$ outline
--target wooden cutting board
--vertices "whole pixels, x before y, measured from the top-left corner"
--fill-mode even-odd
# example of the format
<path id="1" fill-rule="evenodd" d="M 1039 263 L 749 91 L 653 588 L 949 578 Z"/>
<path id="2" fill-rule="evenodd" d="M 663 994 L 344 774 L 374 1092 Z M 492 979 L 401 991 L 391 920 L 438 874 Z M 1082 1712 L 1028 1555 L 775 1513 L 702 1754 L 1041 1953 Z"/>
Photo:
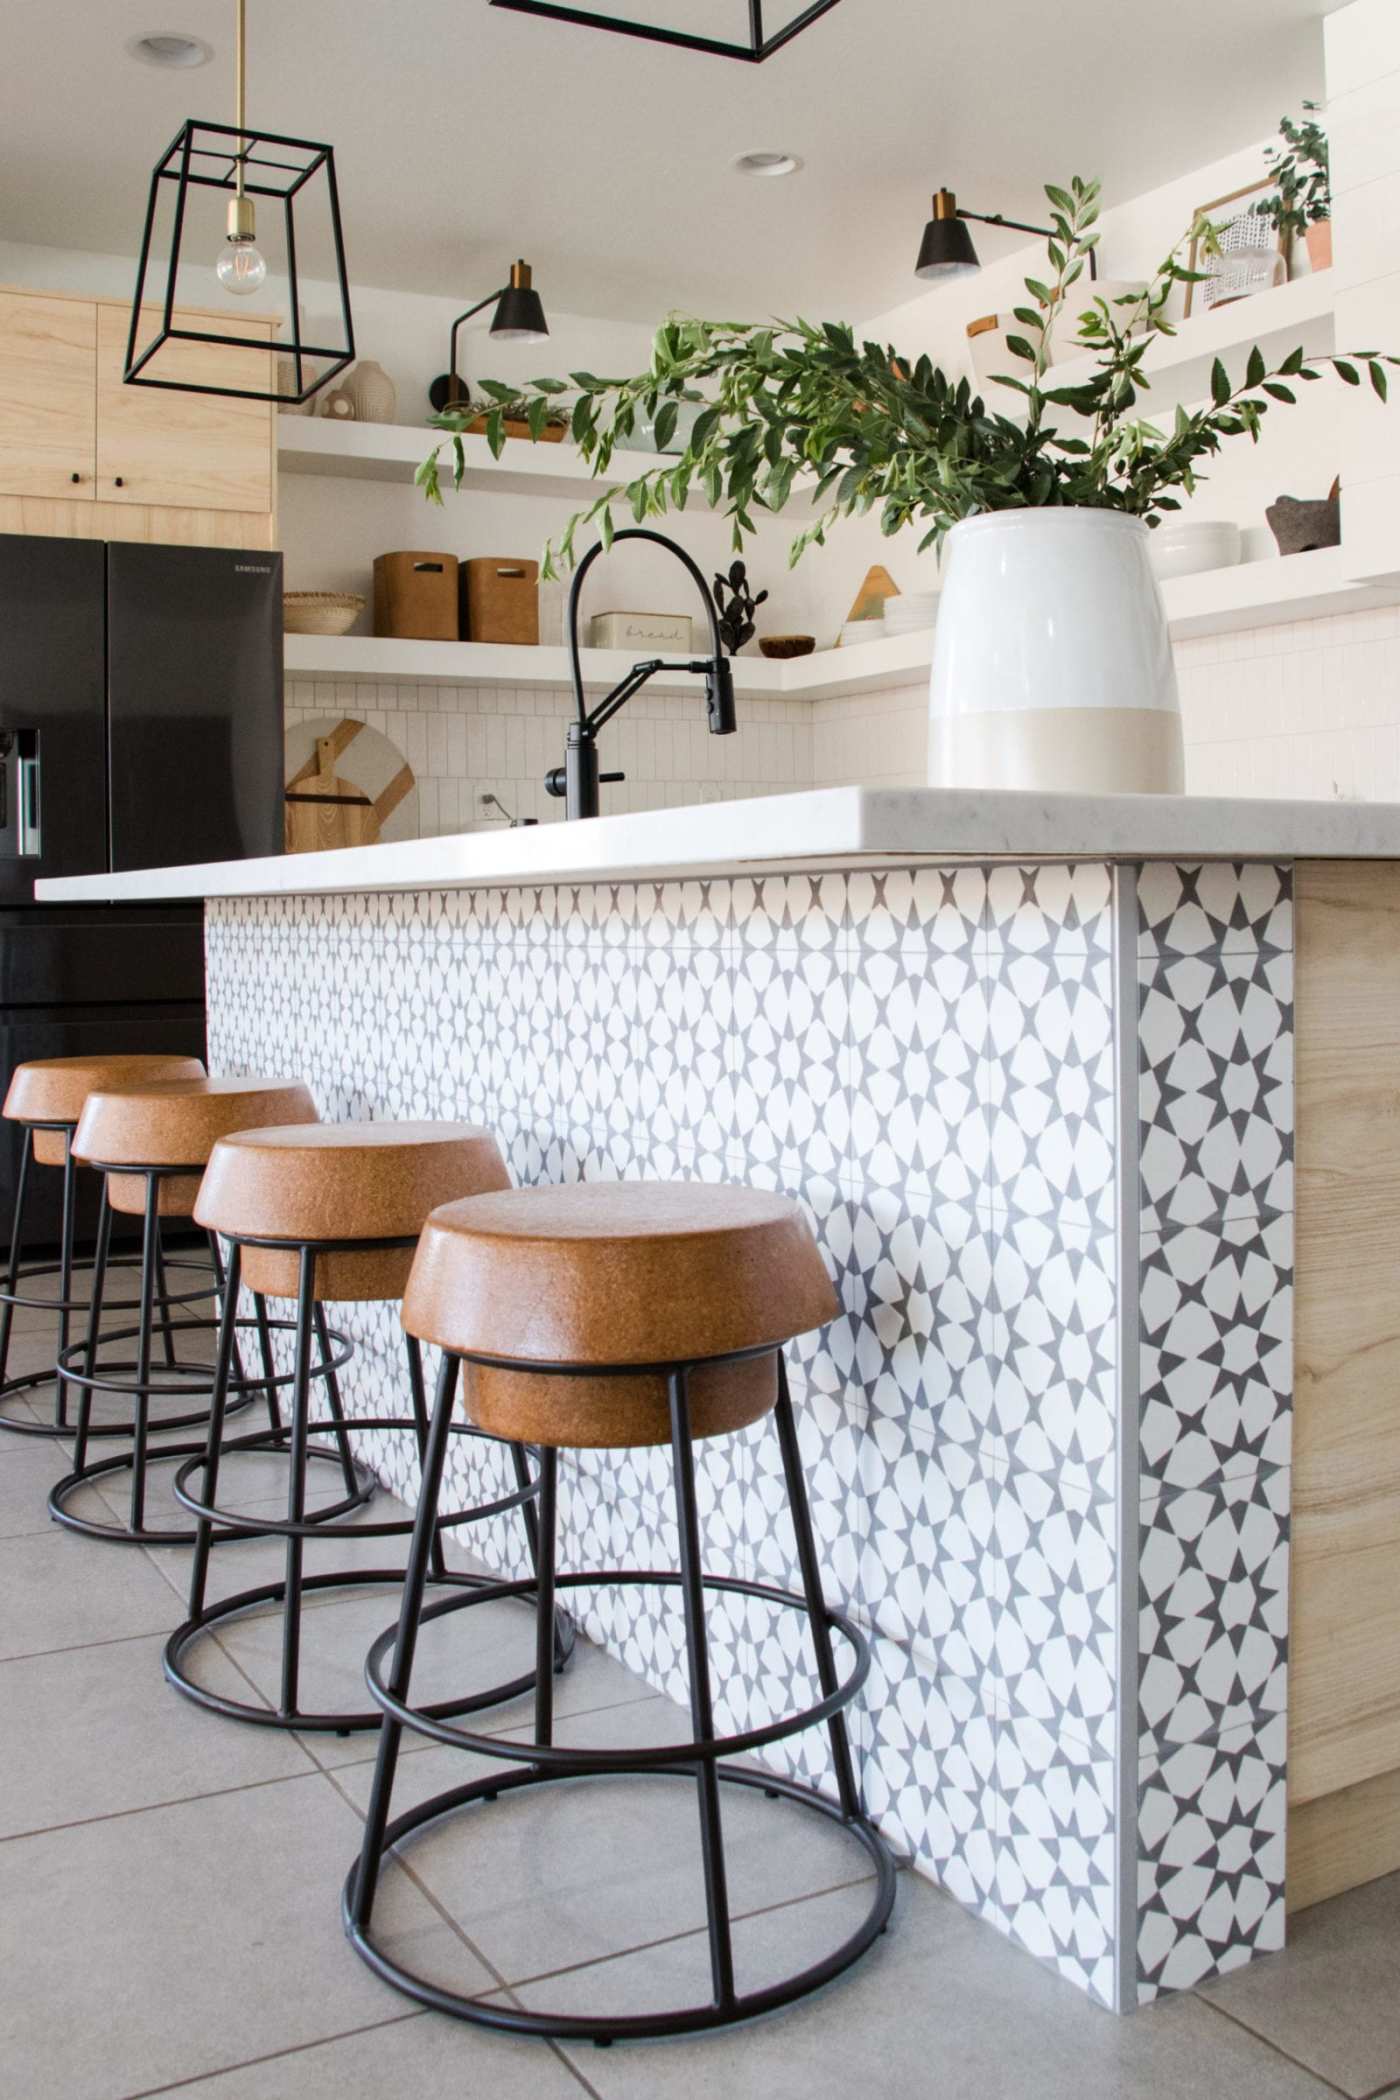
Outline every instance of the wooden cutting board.
<path id="1" fill-rule="evenodd" d="M 330 733 L 317 738 L 313 755 L 286 784 L 284 842 L 289 854 L 379 843 L 384 822 L 414 786 L 413 772 L 406 764 L 375 798 L 336 772 L 337 761 L 366 725 L 352 718 L 343 718 Z"/>

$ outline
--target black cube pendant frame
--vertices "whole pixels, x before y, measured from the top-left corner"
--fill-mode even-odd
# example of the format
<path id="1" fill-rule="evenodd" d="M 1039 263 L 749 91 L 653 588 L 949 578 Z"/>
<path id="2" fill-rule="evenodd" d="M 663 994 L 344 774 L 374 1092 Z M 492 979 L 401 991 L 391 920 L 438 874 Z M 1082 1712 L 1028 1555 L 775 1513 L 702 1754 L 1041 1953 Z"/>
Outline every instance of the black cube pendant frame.
<path id="1" fill-rule="evenodd" d="M 836 5 L 838 0 L 812 0 L 784 27 L 766 36 L 763 25 L 762 0 L 747 0 L 749 39 L 744 44 L 619 18 L 588 8 L 563 4 L 563 0 L 490 0 L 491 5 L 522 13 L 618 33 L 645 40 L 755 63 L 762 63 Z"/>
<path id="2" fill-rule="evenodd" d="M 153 171 L 141 246 L 123 377 L 128 384 L 300 406 L 354 362 L 355 348 L 333 149 L 328 145 L 192 119 L 183 126 Z M 261 340 L 175 323 L 176 286 L 187 199 L 191 188 L 211 188 L 235 196 L 242 167 L 244 195 L 269 199 L 281 207 L 289 282 L 290 333 Z M 295 219 L 296 204 L 312 181 L 323 173 L 335 256 L 343 342 L 333 346 L 304 342 L 301 335 Z M 212 385 L 147 376 L 146 367 L 169 341 L 265 351 L 271 359 L 291 359 L 295 375 L 295 391 Z M 176 184 L 171 247 L 160 304 L 162 317 L 158 334 L 137 354 L 152 240 L 164 182 Z M 305 370 L 307 360 L 331 359 L 329 367 L 317 377 Z"/>

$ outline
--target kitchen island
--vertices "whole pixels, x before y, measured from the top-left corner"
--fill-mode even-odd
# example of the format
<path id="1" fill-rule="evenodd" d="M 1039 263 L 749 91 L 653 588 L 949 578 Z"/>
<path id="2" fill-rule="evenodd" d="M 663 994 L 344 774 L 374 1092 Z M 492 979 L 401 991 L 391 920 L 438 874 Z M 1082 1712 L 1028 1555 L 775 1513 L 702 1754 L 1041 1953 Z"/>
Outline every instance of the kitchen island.
<path id="1" fill-rule="evenodd" d="M 1400 1864 L 1400 1323 L 1393 1310 L 1400 1231 L 1400 809 L 1359 804 L 839 791 L 276 859 L 45 882 L 41 902 L 204 897 L 211 1070 L 296 1074 L 329 1116 L 466 1117 L 493 1127 L 520 1182 L 606 1176 L 733 1178 L 788 1191 L 807 1206 L 843 1299 L 840 1319 L 790 1352 L 828 1591 L 870 1631 L 875 1659 L 854 1730 L 869 1809 L 923 1871 L 1106 2004 L 1122 2010 L 1283 1944 L 1285 1911 Z M 796 1567 L 769 1430 L 702 1447 L 707 1559 L 715 1569 L 790 1583 Z M 663 1454 L 569 1465 L 561 1551 L 640 1567 L 674 1559 Z M 712 1605 L 722 1725 L 743 1728 L 814 1694 L 796 1629 L 749 1602 Z M 684 1646 L 664 1596 L 579 1597 L 584 1627 L 668 1692 L 681 1688 Z M 391 1312 L 365 1306 L 340 1316 L 359 1344 L 346 1399 L 364 1415 L 402 1399 Z M 364 1455 L 411 1501 L 416 1471 L 408 1438 L 361 1433 Z M 475 1541 L 515 1573 L 520 1542 L 504 1527 Z"/>

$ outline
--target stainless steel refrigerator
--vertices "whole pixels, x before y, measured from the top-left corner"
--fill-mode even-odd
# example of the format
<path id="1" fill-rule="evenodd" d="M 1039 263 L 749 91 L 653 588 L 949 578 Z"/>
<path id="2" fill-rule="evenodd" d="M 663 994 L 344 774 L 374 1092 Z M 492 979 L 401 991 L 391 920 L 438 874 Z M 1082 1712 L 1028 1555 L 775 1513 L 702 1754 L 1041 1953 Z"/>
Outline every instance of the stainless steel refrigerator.
<path id="1" fill-rule="evenodd" d="M 275 553 L 0 535 L 0 1089 L 21 1060 L 104 1051 L 205 1051 L 201 906 L 36 906 L 36 878 L 259 855 L 281 851 L 283 759 L 281 556 Z M 59 1175 L 32 1175 L 25 1236 L 35 1243 L 58 1238 Z M 0 1239 L 7 1238 L 20 1147 L 13 1125 L 0 1129 Z M 86 1189 L 79 1230 L 91 1225 L 95 1195 Z"/>

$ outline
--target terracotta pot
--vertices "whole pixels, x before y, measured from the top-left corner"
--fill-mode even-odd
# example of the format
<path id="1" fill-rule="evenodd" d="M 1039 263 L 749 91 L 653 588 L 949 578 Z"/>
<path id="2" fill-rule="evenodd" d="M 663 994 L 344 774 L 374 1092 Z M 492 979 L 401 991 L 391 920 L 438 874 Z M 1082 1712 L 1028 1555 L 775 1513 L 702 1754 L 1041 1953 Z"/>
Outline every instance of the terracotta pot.
<path id="1" fill-rule="evenodd" d="M 1332 227 L 1330 217 L 1308 226 L 1304 235 L 1312 271 L 1317 272 L 1331 267 L 1333 259 L 1332 240 Z"/>

